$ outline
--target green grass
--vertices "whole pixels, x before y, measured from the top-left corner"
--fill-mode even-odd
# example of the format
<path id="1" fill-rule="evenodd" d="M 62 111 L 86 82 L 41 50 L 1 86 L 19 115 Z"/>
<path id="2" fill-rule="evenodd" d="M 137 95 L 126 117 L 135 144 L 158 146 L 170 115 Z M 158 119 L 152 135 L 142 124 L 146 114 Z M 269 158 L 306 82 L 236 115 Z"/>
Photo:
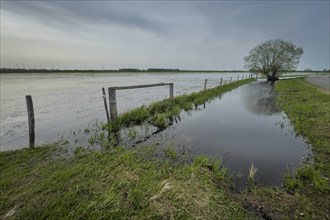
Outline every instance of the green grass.
<path id="1" fill-rule="evenodd" d="M 253 163 L 252 163 L 249 169 L 248 182 L 249 180 L 250 185 L 254 185 L 255 184 L 255 180 L 254 178 L 257 171 L 257 168 L 255 168 Z"/>
<path id="2" fill-rule="evenodd" d="M 226 182 L 227 170 L 222 167 L 219 161 L 211 160 L 205 157 L 198 157 L 192 164 L 176 165 L 166 160 L 160 160 L 153 156 L 153 149 L 148 147 L 138 150 L 126 150 L 120 147 L 100 152 L 95 151 L 77 150 L 74 156 L 65 158 L 65 151 L 59 147 L 51 146 L 45 146 L 35 149 L 1 153 L 1 175 L 0 186 L 2 191 L 0 202 L 1 209 L 0 214 L 0 219 L 153 219 L 191 219 L 195 218 L 208 219 L 245 219 L 246 215 L 242 207 L 226 194 L 227 187 L 218 187 L 217 182 Z"/>
<path id="3" fill-rule="evenodd" d="M 177 158 L 177 153 L 175 149 L 169 148 L 165 148 L 164 151 L 166 156 L 174 160 Z"/>
<path id="4" fill-rule="evenodd" d="M 311 186 L 317 190 L 322 192 L 326 192 L 329 191 L 329 182 L 327 181 L 327 177 L 323 177 L 321 174 L 320 170 L 316 169 L 317 168 L 311 165 L 302 165 L 296 170 L 292 172 L 288 171 L 285 176 L 284 181 L 284 187 L 290 190 L 295 191 L 300 190 L 304 190 L 304 186 Z"/>
<path id="5" fill-rule="evenodd" d="M 297 79 L 293 80 L 282 80 L 276 87 L 280 94 L 278 99 L 278 103 L 284 110 L 287 114 L 290 120 L 294 125 L 296 133 L 305 137 L 310 144 L 312 145 L 315 156 L 315 168 L 320 171 L 323 176 L 330 178 L 330 103 L 330 99 L 329 94 L 322 93 L 315 87 L 306 83 L 305 79 Z"/>

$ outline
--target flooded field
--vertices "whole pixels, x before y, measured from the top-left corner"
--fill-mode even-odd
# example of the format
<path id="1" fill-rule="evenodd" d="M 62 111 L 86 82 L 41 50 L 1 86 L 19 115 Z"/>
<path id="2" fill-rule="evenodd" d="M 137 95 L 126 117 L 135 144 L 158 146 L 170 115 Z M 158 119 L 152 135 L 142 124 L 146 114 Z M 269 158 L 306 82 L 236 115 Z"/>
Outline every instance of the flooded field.
<path id="1" fill-rule="evenodd" d="M 171 146 L 179 146 L 175 149 L 181 154 L 216 156 L 222 158 L 223 164 L 227 166 L 230 170 L 236 172 L 240 178 L 235 179 L 236 186 L 240 187 L 247 183 L 248 175 L 248 170 L 252 163 L 258 170 L 255 177 L 256 181 L 260 184 L 270 186 L 282 184 L 283 177 L 287 168 L 297 167 L 302 161 L 307 159 L 310 155 L 310 149 L 302 137 L 296 135 L 285 113 L 276 107 L 275 100 L 277 95 L 273 87 L 265 82 L 258 81 L 241 87 L 225 94 L 217 99 L 198 107 L 198 109 L 191 112 L 181 114 L 181 119 L 165 130 L 155 135 L 142 144 L 155 144 L 163 148 L 171 148 Z"/>
<path id="2" fill-rule="evenodd" d="M 1 132 L 0 136 L 1 144 L 1 151 L 8 150 L 19 149 L 28 146 L 28 140 L 27 113 L 26 106 L 25 95 L 32 95 L 34 106 L 36 125 L 36 144 L 40 144 L 57 140 L 70 134 L 70 131 L 86 128 L 89 123 L 94 123 L 96 119 L 101 122 L 105 122 L 106 118 L 102 96 L 101 88 L 104 87 L 133 85 L 155 83 L 167 83 L 174 82 L 174 95 L 178 95 L 201 90 L 204 86 L 204 80 L 208 78 L 208 87 L 218 86 L 221 76 L 224 81 L 229 81 L 231 76 L 235 80 L 238 76 L 242 77 L 243 73 L 204 73 L 199 73 L 87 73 L 79 73 L 67 74 L 63 73 L 45 74 L 36 73 L 16 74 L 1 74 L 1 93 L 0 108 Z M 168 87 L 157 87 L 137 90 L 127 90 L 117 92 L 118 109 L 119 113 L 157 100 L 161 100 L 169 96 Z"/>
<path id="3" fill-rule="evenodd" d="M 263 80 L 240 87 L 196 108 L 190 112 L 183 112 L 177 120 L 170 127 L 147 138 L 141 145 L 155 145 L 162 149 L 174 147 L 178 154 L 186 154 L 190 157 L 201 154 L 212 156 L 221 157 L 224 165 L 239 175 L 235 182 L 237 186 L 243 186 L 247 180 L 248 170 L 252 163 L 258 170 L 256 176 L 257 182 L 266 185 L 280 185 L 287 167 L 296 167 L 309 156 L 310 150 L 302 137 L 297 137 L 285 113 L 276 107 L 275 101 L 277 94 L 273 87 Z M 167 74 L 151 73 L 112 73 L 80 74 L 15 74 L 1 75 L 1 150 L 10 150 L 26 147 L 28 142 L 27 114 L 26 110 L 25 95 L 32 95 L 34 103 L 36 122 L 36 143 L 39 144 L 69 137 L 71 141 L 76 137 L 81 140 L 76 144 L 80 146 L 88 145 L 88 135 L 84 135 L 84 129 L 93 127 L 96 122 L 106 122 L 106 118 L 101 90 L 102 87 L 133 85 L 164 82 L 174 82 L 174 94 L 178 95 L 202 90 L 204 86 L 204 80 L 208 78 L 208 87 L 218 86 L 221 76 L 224 82 L 229 82 L 231 77 L 235 80 L 242 73 L 171 73 Z M 136 107 L 167 98 L 169 94 L 168 87 L 157 87 L 145 89 L 118 91 L 117 98 L 119 112 L 124 112 Z M 144 129 L 150 130 L 144 134 L 155 132 L 154 127 L 140 129 L 138 137 L 129 140 L 130 133 L 129 129 L 122 133 L 123 140 L 122 144 L 137 145 L 134 141 L 143 138 Z"/>

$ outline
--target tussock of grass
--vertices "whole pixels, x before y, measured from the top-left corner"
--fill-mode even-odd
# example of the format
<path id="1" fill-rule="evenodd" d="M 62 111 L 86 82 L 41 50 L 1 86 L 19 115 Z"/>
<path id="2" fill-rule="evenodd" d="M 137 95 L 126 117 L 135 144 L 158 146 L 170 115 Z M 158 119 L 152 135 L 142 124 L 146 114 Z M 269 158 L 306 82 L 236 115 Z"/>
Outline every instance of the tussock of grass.
<path id="1" fill-rule="evenodd" d="M 313 187 L 322 192 L 326 192 L 329 188 L 329 184 L 326 178 L 321 176 L 320 171 L 316 169 L 315 168 L 314 166 L 310 165 L 301 165 L 296 171 L 292 172 L 287 172 L 285 176 L 284 183 L 284 187 L 285 187 L 290 190 L 294 191 L 299 190 L 303 190 L 303 187 L 307 185 Z"/>
<path id="2" fill-rule="evenodd" d="M 207 219 L 245 219 L 245 213 L 242 208 L 225 194 L 225 189 L 219 188 L 216 183 L 220 181 L 225 181 L 226 170 L 220 167 L 219 161 L 213 161 L 205 157 L 198 157 L 193 164 L 177 165 L 151 157 L 153 153 L 152 148 L 147 147 L 139 150 L 125 150 L 120 147 L 101 152 L 92 152 L 81 149 L 76 151 L 76 155 L 70 158 L 62 157 L 54 157 L 54 155 L 66 153 L 57 148 L 50 146 L 37 148 L 32 151 L 27 150 L 1 153 L 1 175 L 0 186 L 2 191 L 0 199 L 0 216 L 3 220 L 7 218 L 16 219 L 140 219 L 190 219 L 194 218 Z"/>
<path id="3" fill-rule="evenodd" d="M 253 163 L 252 163 L 249 169 L 249 173 L 248 178 L 249 182 L 254 183 L 255 181 L 255 179 L 254 178 L 257 171 L 257 169 L 254 165 Z"/>

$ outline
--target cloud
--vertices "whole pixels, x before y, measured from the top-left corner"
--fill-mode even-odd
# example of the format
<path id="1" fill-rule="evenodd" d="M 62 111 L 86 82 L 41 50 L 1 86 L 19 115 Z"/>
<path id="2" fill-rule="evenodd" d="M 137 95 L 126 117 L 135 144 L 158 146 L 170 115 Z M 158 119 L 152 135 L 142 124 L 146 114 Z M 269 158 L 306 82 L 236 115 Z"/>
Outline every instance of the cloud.
<path id="1" fill-rule="evenodd" d="M 55 63 L 75 66 L 80 61 L 93 68 L 98 68 L 102 65 L 108 68 L 134 67 L 143 68 L 155 67 L 193 69 L 242 69 L 244 65 L 243 58 L 254 46 L 268 39 L 280 38 L 291 41 L 304 48 L 305 52 L 301 63 L 300 68 L 329 68 L 329 2 L 317 1 L 312 2 L 302 1 L 250 1 L 246 2 L 242 1 L 123 1 L 1 1 L 1 44 L 1 65 L 15 66 L 15 63 L 29 62 L 31 66 L 39 67 L 40 63 Z"/>
<path id="2" fill-rule="evenodd" d="M 161 24 L 147 17 L 135 10 L 131 7 L 127 8 L 119 7 L 116 2 L 106 1 L 30 1 L 4 1 L 2 4 L 2 9 L 14 13 L 23 17 L 27 17 L 34 20 L 34 22 L 41 23 L 48 27 L 72 29 L 81 28 L 91 25 L 98 25 L 107 26 L 111 25 L 120 26 L 124 26 L 130 28 L 138 28 L 151 31 L 164 31 L 166 28 Z"/>

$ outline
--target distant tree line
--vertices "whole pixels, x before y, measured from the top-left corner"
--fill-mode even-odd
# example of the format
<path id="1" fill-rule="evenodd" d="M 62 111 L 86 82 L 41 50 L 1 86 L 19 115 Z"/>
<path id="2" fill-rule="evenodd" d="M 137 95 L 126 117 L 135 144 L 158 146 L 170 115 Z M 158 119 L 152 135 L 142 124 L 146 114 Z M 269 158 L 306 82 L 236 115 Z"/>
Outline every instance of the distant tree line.
<path id="1" fill-rule="evenodd" d="M 71 70 L 55 69 L 34 69 L 14 68 L 0 68 L 0 73 L 46 73 L 63 72 L 118 72 L 118 70 L 97 70 L 91 69 L 81 70 L 75 69 Z"/>
<path id="2" fill-rule="evenodd" d="M 78 72 L 76 73 L 83 72 L 102 72 L 107 73 L 111 72 L 115 73 L 120 72 L 247 72 L 249 71 L 239 70 L 183 70 L 178 69 L 156 68 L 150 68 L 143 70 L 144 69 L 130 68 L 123 68 L 116 70 L 102 70 L 88 69 L 84 70 L 78 69 L 69 70 L 57 69 L 34 69 L 14 68 L 0 68 L 0 73 L 49 73 L 64 72 L 73 73 Z M 285 71 L 288 72 L 320 72 L 322 71 L 316 70 L 314 70 L 307 68 L 305 70 L 289 71 Z M 323 72 L 330 72 L 330 69 L 324 69 Z M 248 70 L 253 72 L 255 70 Z"/>
<path id="3" fill-rule="evenodd" d="M 313 70 L 310 68 L 306 68 L 305 67 L 304 72 L 319 72 L 321 71 Z M 330 72 L 330 69 L 323 69 L 322 72 Z"/>
<path id="4" fill-rule="evenodd" d="M 135 68 L 123 68 L 116 70 L 97 70 L 91 69 L 81 70 L 75 69 L 71 70 L 51 69 L 33 69 L 15 68 L 0 68 L 0 73 L 42 73 L 61 72 L 178 72 L 181 70 L 179 69 L 175 69 L 155 68 L 151 68 L 144 70 L 139 69 Z"/>
<path id="5" fill-rule="evenodd" d="M 178 69 L 162 68 L 150 68 L 146 69 L 130 68 L 123 68 L 116 70 L 106 70 L 88 69 L 84 70 L 78 69 L 69 70 L 57 69 L 34 69 L 14 68 L 0 68 L 0 73 L 43 73 L 64 72 L 248 72 L 244 70 L 182 70 Z"/>

